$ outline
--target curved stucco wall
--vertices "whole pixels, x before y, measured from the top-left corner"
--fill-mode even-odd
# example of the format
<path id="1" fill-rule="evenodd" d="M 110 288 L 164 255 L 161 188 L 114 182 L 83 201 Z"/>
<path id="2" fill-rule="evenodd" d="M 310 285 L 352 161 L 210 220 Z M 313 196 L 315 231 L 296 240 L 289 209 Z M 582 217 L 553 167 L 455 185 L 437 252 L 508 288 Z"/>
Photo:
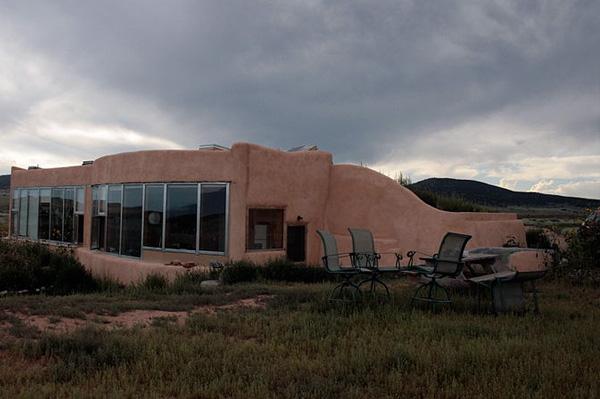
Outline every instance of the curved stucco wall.
<path id="1" fill-rule="evenodd" d="M 338 239 L 341 252 L 351 251 L 351 242 L 347 228 L 369 228 L 373 233 L 378 251 L 387 252 L 416 250 L 430 254 L 436 252 L 443 237 L 448 231 L 472 235 L 468 248 L 484 246 L 502 246 L 509 237 L 514 237 L 519 242 L 525 242 L 525 231 L 522 221 L 518 220 L 516 214 L 486 213 L 454 213 L 441 211 L 424 203 L 413 193 L 393 180 L 368 168 L 351 165 L 333 165 L 331 174 L 329 190 L 329 197 L 323 219 L 323 228 L 332 232 Z"/>

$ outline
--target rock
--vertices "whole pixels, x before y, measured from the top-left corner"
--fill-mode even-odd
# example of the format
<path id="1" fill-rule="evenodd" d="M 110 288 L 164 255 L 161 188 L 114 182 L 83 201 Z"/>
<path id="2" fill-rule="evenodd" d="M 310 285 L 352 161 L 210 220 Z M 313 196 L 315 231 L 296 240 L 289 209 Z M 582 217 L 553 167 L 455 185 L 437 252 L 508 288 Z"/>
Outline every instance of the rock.
<path id="1" fill-rule="evenodd" d="M 205 288 L 212 287 L 216 287 L 220 285 L 220 282 L 217 280 L 206 280 L 201 282 L 200 286 Z"/>

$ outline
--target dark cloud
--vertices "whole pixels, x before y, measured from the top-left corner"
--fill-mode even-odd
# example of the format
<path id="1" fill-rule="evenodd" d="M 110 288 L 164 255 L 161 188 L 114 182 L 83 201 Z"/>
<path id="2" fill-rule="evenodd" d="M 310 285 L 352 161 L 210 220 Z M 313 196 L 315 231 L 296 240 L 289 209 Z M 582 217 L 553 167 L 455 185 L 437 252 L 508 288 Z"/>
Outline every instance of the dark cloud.
<path id="1" fill-rule="evenodd" d="M 81 2 L 77 1 L 19 1 L 0 4 L 0 39 L 7 44 L 0 56 L 7 79 L 16 78 L 12 90 L 0 82 L 0 136 L 15 131 L 15 121 L 52 119 L 102 126 L 116 126 L 150 136 L 166 138 L 191 149 L 201 143 L 249 141 L 281 149 L 313 143 L 334 153 L 337 162 L 377 163 L 433 133 L 458 129 L 489 118 L 524 127 L 523 136 L 537 129 L 548 132 L 547 140 L 567 134 L 585 154 L 600 155 L 598 134 L 600 129 L 600 4 L 595 1 L 505 2 L 451 1 L 377 1 L 345 3 L 314 1 L 126 1 Z M 52 113 L 41 105 L 56 102 L 60 100 Z M 527 147 L 527 137 L 519 137 L 522 147 Z M 503 156 L 497 151 L 490 158 Z"/>

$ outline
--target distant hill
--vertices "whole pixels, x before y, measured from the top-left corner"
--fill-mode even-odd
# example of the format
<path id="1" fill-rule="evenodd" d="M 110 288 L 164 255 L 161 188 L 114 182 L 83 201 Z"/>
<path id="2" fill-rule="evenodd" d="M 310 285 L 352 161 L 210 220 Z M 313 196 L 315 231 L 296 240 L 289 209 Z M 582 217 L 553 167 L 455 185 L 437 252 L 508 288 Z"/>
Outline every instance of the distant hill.
<path id="1" fill-rule="evenodd" d="M 10 181 L 11 175 L 0 175 L 0 189 L 6 189 L 10 188 Z"/>
<path id="2" fill-rule="evenodd" d="M 589 199 L 546 194 L 531 192 L 517 192 L 480 182 L 471 180 L 464 180 L 445 178 L 431 178 L 409 185 L 409 189 L 427 191 L 439 194 L 460 196 L 466 200 L 485 206 L 494 208 L 513 207 L 556 208 L 560 207 L 589 208 L 597 208 L 600 204 L 600 200 Z"/>

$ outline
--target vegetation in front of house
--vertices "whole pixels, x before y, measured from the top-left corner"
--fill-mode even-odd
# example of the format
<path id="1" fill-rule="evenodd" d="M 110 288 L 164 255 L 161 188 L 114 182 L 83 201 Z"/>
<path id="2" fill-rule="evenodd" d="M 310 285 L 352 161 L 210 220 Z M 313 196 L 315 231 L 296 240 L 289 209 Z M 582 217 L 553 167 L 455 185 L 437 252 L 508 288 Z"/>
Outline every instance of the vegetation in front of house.
<path id="1" fill-rule="evenodd" d="M 43 292 L 53 295 L 62 295 L 80 292 L 89 292 L 99 290 L 99 281 L 72 256 L 67 249 L 61 248 L 52 249 L 48 246 L 42 244 L 20 240 L 0 240 L 0 291 L 28 293 Z"/>
<path id="2" fill-rule="evenodd" d="M 126 288 L 106 280 L 98 285 L 96 292 L 64 296 L 33 295 L 0 297 L 0 398 L 26 397 L 151 398 L 173 397 L 186 398 L 349 398 L 380 397 L 463 398 L 550 397 L 593 398 L 600 390 L 600 334 L 600 288 L 596 285 L 574 286 L 558 280 L 541 280 L 538 284 L 541 313 L 522 316 L 478 313 L 476 296 L 470 290 L 454 292 L 455 309 L 444 308 L 437 315 L 409 303 L 414 287 L 401 277 L 387 279 L 392 298 L 367 297 L 359 304 L 329 302 L 328 295 L 335 282 L 327 281 L 309 284 L 288 282 L 293 279 L 310 280 L 315 268 L 297 267 L 278 259 L 262 265 L 233 262 L 223 269 L 224 276 L 245 275 L 218 287 L 202 287 L 199 282 L 217 277 L 215 272 L 190 270 L 171 281 L 153 274 Z M 43 331 L 18 319 L 17 314 L 42 315 L 52 324 L 63 318 L 91 321 L 102 316 L 120 314 L 137 308 L 190 312 L 184 325 L 177 325 L 171 317 L 158 318 L 150 327 L 108 329 L 97 323 L 68 332 Z M 191 313 L 193 309 L 205 305 L 223 305 L 258 296 L 268 296 L 266 307 L 246 308 L 225 308 L 214 313 Z M 35 248 L 2 250 L 27 253 L 40 260 Z M 17 244 L 8 240 L 2 244 Z"/>
<path id="3" fill-rule="evenodd" d="M 402 280 L 393 280 L 391 300 L 374 299 L 355 305 L 328 302 L 327 296 L 332 284 L 238 284 L 207 291 L 217 302 L 261 293 L 274 295 L 265 308 L 246 308 L 224 311 L 213 314 L 199 313 L 191 315 L 183 326 L 162 319 L 151 327 L 112 330 L 91 326 L 66 333 L 35 333 L 16 322 L 10 346 L 0 346 L 0 397 L 178 398 L 353 398 L 376 397 L 464 398 L 549 397 L 592 398 L 600 389 L 600 337 L 597 333 L 600 322 L 600 289 L 593 287 L 584 289 L 543 281 L 539 283 L 541 313 L 522 316 L 476 314 L 476 299 L 468 294 L 456 294 L 456 308 L 435 314 L 409 305 L 413 287 Z M 145 307 L 172 301 L 162 288 L 148 288 L 135 299 L 124 292 L 103 298 L 96 295 L 78 295 L 72 305 L 83 313 L 111 302 L 130 302 Z M 28 308 L 37 308 L 36 302 L 50 301 L 56 310 L 68 297 L 34 297 L 0 298 L 0 323 L 10 323 L 12 319 L 5 313 L 7 301 L 26 301 Z M 189 304 L 204 295 L 198 292 L 180 296 Z"/>
<path id="4" fill-rule="evenodd" d="M 284 258 L 275 258 L 267 261 L 264 265 L 260 265 L 248 260 L 234 261 L 227 262 L 220 276 L 221 282 L 225 284 L 231 284 L 243 282 L 250 282 L 264 280 L 287 282 L 316 283 L 335 280 L 335 276 L 329 274 L 321 265 L 312 265 L 296 264 Z"/>

